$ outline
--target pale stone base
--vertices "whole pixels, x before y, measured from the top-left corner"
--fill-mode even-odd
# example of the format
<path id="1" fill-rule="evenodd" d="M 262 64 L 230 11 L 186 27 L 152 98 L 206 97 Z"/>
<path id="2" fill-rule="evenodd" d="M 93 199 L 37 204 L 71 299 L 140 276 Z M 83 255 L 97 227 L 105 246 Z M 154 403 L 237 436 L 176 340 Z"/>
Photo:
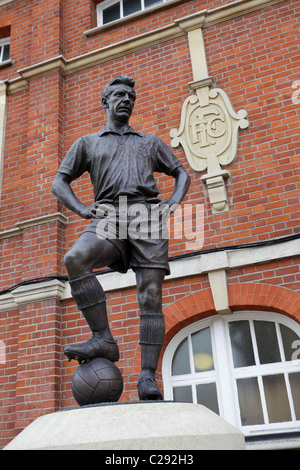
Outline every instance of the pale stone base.
<path id="1" fill-rule="evenodd" d="M 211 411 L 200 405 L 187 403 L 163 402 L 129 402 L 84 407 L 62 411 L 40 417 L 33 422 L 5 447 L 5 450 L 131 450 L 245 450 L 245 443 L 243 434 Z"/>

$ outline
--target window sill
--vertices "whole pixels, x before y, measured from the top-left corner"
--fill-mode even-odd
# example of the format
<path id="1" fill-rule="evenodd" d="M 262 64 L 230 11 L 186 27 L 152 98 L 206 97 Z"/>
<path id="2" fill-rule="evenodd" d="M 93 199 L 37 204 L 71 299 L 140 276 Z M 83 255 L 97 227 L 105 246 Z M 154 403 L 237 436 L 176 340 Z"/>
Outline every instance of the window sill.
<path id="1" fill-rule="evenodd" d="M 245 438 L 246 444 L 246 450 L 277 450 L 292 449 L 297 450 L 295 449 L 300 449 L 300 437 L 299 433 L 286 433 L 288 434 L 272 435 L 260 437 L 255 437 L 251 438 L 247 437 Z"/>
<path id="2" fill-rule="evenodd" d="M 174 5 L 186 2 L 186 0 L 169 0 L 168 2 L 163 4 L 157 5 L 147 9 L 127 16 L 101 26 L 96 27 L 86 31 L 83 33 L 86 37 L 90 37 L 100 33 L 104 32 L 117 26 L 119 26 L 135 20 L 139 18 L 156 12 L 162 10 L 169 8 Z"/>
<path id="3" fill-rule="evenodd" d="M 0 69 L 13 65 L 15 63 L 10 59 L 7 60 L 2 62 L 0 62 Z"/>

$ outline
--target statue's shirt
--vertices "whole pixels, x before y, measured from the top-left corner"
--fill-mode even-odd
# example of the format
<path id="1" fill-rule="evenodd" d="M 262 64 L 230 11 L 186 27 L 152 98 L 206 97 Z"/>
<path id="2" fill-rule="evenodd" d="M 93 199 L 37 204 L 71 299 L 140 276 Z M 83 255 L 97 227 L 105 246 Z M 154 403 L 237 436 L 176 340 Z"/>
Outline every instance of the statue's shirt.
<path id="1" fill-rule="evenodd" d="M 129 127 L 122 135 L 112 131 L 105 125 L 100 131 L 80 138 L 73 144 L 61 164 L 58 171 L 69 175 L 72 180 L 79 178 L 86 171 L 90 174 L 95 196 L 95 202 L 112 202 L 116 200 L 122 195 L 132 198 L 143 199 L 150 201 L 156 199 L 159 193 L 153 173 L 164 173 L 170 176 L 181 164 L 165 143 L 159 138 L 155 136 L 138 132 Z"/>

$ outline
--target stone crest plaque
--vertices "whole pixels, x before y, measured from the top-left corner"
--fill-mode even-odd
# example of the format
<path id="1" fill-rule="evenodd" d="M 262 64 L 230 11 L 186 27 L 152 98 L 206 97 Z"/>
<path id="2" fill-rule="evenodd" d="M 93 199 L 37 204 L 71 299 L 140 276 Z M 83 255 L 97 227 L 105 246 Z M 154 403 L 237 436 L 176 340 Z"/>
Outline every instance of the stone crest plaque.
<path id="1" fill-rule="evenodd" d="M 171 129 L 170 134 L 172 147 L 177 148 L 180 144 L 185 152 L 189 164 L 194 171 L 201 172 L 207 170 L 207 174 L 200 179 L 207 184 L 211 204 L 214 213 L 228 210 L 227 200 L 224 179 L 229 176 L 228 172 L 221 168 L 232 163 L 237 155 L 239 129 L 246 129 L 249 125 L 246 110 L 235 111 L 225 91 L 219 88 L 210 88 L 213 83 L 213 79 L 209 77 L 190 84 L 190 88 L 194 93 L 185 100 L 182 108 L 181 121 L 179 129 Z"/>

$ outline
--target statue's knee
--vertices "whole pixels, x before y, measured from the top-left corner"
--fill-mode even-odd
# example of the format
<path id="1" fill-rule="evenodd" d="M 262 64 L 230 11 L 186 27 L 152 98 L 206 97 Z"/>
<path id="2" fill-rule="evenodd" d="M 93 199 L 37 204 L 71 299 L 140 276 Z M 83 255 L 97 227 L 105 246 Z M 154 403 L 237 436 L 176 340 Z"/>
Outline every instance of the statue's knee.
<path id="1" fill-rule="evenodd" d="M 139 296 L 139 300 L 140 304 L 145 310 L 152 311 L 161 311 L 161 285 L 155 282 L 151 282 L 149 283 L 145 283 L 140 289 Z"/>
<path id="2" fill-rule="evenodd" d="M 64 263 L 67 270 L 69 272 L 72 268 L 74 262 L 74 258 L 70 251 L 64 257 Z"/>
<path id="3" fill-rule="evenodd" d="M 82 271 L 85 270 L 85 264 L 83 259 L 82 261 L 80 254 L 74 250 L 71 249 L 64 257 L 64 263 L 69 276 L 73 277 L 76 276 L 80 276 Z"/>

